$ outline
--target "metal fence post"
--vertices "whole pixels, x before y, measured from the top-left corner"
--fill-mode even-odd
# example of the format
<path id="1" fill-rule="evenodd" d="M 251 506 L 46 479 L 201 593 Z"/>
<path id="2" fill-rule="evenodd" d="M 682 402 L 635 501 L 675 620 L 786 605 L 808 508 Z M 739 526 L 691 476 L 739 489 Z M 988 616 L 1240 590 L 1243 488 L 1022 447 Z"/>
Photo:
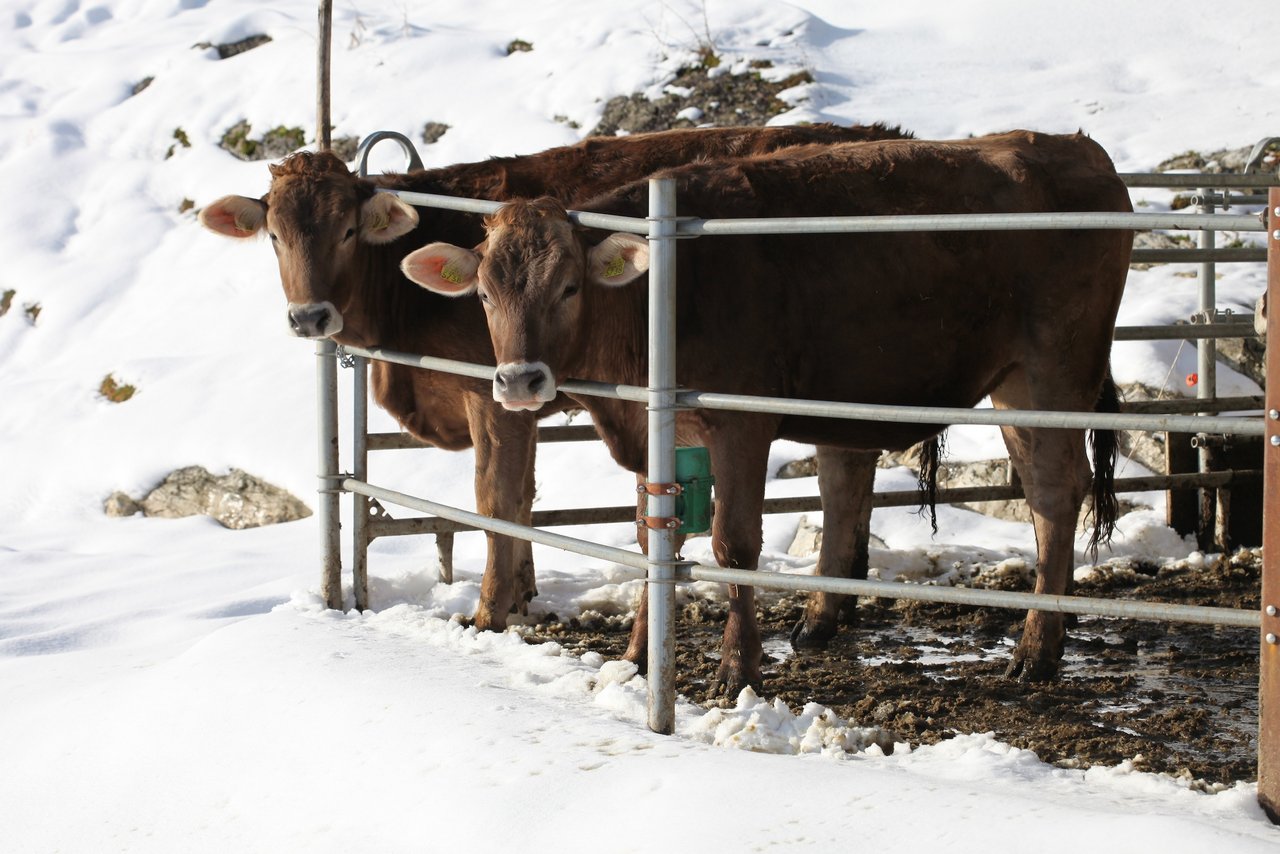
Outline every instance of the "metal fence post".
<path id="1" fill-rule="evenodd" d="M 368 482 L 368 362 L 364 357 L 352 356 L 351 361 L 353 372 L 353 477 L 358 480 Z M 368 587 L 368 526 L 371 500 L 363 496 L 352 495 L 352 577 L 356 611 L 365 611 L 369 608 Z"/>
<path id="2" fill-rule="evenodd" d="M 339 508 L 340 491 L 338 487 L 339 457 L 336 344 L 327 338 L 316 342 L 317 368 L 317 391 L 319 436 L 318 453 L 319 486 L 318 491 L 318 518 L 321 540 L 322 591 L 327 607 L 338 610 L 343 608 L 341 580 L 341 551 Z"/>
<path id="3" fill-rule="evenodd" d="M 674 179 L 664 178 L 649 181 L 649 238 L 650 254 L 649 283 L 648 478 L 650 483 L 673 483 L 675 479 L 676 364 L 675 359 L 675 261 L 676 199 Z M 671 528 L 648 531 L 648 726 L 655 732 L 667 734 L 674 732 L 675 676 L 674 625 L 675 595 L 674 581 L 675 533 Z M 649 495 L 648 515 L 665 519 L 675 515 L 675 495 Z"/>
<path id="4" fill-rule="evenodd" d="M 1196 396 L 1200 399 L 1213 399 L 1216 395 L 1216 339 L 1202 339 L 1197 342 L 1197 381 Z M 1199 490 L 1200 508 L 1197 528 L 1198 544 L 1202 550 L 1212 550 L 1216 544 L 1218 492 L 1214 489 L 1206 487 Z M 1214 261 L 1206 260 L 1200 266 L 1198 282 L 1200 312 L 1205 322 L 1213 322 L 1216 316 L 1216 266 Z M 1198 444 L 1198 470 L 1202 473 L 1213 471 L 1217 466 L 1217 449 L 1212 437 Z M 1198 234 L 1198 249 L 1213 250 L 1216 244 L 1216 232 L 1205 228 Z M 1211 215 L 1215 213 L 1212 189 L 1200 189 L 1202 200 L 1199 207 L 1200 213 Z M 1225 548 L 1225 537 L 1221 547 Z"/>
<path id="5" fill-rule="evenodd" d="M 1267 324 L 1267 335 L 1270 345 L 1267 350 L 1266 416 L 1267 436 L 1264 446 L 1263 565 L 1260 644 L 1258 766 L 1258 801 L 1273 822 L 1280 823 L 1280 345 L 1280 311 L 1269 310 Z M 1267 295 L 1268 305 L 1280 305 L 1280 189 L 1272 188 L 1269 192 L 1268 217 L 1268 274 Z"/>

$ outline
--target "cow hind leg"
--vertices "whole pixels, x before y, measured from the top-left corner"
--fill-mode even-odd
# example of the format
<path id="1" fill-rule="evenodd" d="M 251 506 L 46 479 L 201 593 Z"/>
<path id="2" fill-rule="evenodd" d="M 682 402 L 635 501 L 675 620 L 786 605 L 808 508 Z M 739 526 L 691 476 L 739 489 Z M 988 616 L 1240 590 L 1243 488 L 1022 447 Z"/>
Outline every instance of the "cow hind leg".
<path id="1" fill-rule="evenodd" d="M 1021 479 L 1032 518 L 1037 547 L 1036 593 L 1062 595 L 1068 592 L 1074 568 L 1076 525 L 1090 478 L 1083 430 L 1012 427 L 1001 427 L 1014 466 Z M 1065 629 L 1063 614 L 1032 609 L 1027 614 L 1023 632 L 1005 676 L 1031 682 L 1055 678 L 1063 652 Z M 1088 410 L 1093 402 L 1081 406 L 1080 396 L 1030 394 L 1021 375 L 1010 378 L 991 398 L 998 408 L 1020 408 Z"/>
<path id="2" fill-rule="evenodd" d="M 868 545 L 870 534 L 871 501 L 878 452 L 857 451 L 820 445 L 817 449 L 819 489 L 823 508 L 823 533 L 816 574 L 821 577 L 866 579 L 868 570 Z M 820 592 L 810 594 L 802 619 L 792 629 L 791 642 L 794 649 L 824 649 L 837 632 L 841 613 L 852 614 L 856 597 Z"/>

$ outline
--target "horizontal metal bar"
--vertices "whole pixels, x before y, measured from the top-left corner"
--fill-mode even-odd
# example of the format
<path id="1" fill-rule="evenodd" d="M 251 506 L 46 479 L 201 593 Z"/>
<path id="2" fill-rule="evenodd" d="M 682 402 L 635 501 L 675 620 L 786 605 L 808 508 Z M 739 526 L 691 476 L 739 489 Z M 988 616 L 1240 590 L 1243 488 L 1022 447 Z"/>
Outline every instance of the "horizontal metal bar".
<path id="1" fill-rule="evenodd" d="M 489 215 L 503 207 L 504 202 L 460 198 L 451 196 L 384 189 L 379 191 L 395 195 L 410 205 Z M 640 234 L 648 234 L 648 219 L 586 212 L 570 211 L 570 219 L 583 226 L 617 231 L 623 231 Z"/>
<path id="2" fill-rule="evenodd" d="M 1131 263 L 1200 263 L 1208 261 L 1221 262 L 1265 262 L 1267 258 L 1267 250 L 1262 247 L 1254 248 L 1245 247 L 1241 248 L 1225 248 L 1203 249 L 1191 248 L 1181 249 L 1177 248 L 1161 249 L 1134 249 L 1131 253 Z"/>
<path id="3" fill-rule="evenodd" d="M 495 371 L 495 366 L 486 366 L 435 357 L 424 356 L 386 349 L 381 347 L 363 348 L 355 346 L 344 345 L 344 349 L 347 353 L 391 363 L 440 371 L 457 375 L 467 376 L 491 382 Z"/>
<path id="4" fill-rule="evenodd" d="M 1133 188 L 1206 189 L 1224 189 L 1243 188 L 1250 189 L 1280 186 L 1280 175 L 1257 173 L 1246 175 L 1227 173 L 1120 173 L 1119 176 L 1126 185 Z"/>
<path id="5" fill-rule="evenodd" d="M 1260 417 L 1248 416 L 1239 417 L 1118 414 L 998 409 L 974 409 L 881 405 L 823 401 L 803 401 L 769 397 L 688 391 L 677 394 L 677 403 L 686 407 L 833 418 L 888 421 L 903 423 L 952 425 L 956 424 L 1002 425 L 1067 429 L 1099 429 L 1227 433 L 1239 435 L 1263 435 L 1266 427 Z"/>
<path id="6" fill-rule="evenodd" d="M 1051 230 L 1068 229 L 1128 229 L 1265 231 L 1265 225 L 1258 215 L 1198 214 L 1153 214 L 1110 212 L 1089 212 L 1071 213 L 1050 212 L 1046 213 L 1009 213 L 820 217 L 748 218 L 689 220 L 678 223 L 677 232 L 685 236 L 818 233 L 885 233 L 939 231 Z"/>
<path id="7" fill-rule="evenodd" d="M 1114 341 L 1155 340 L 1188 340 L 1230 338 L 1260 338 L 1254 327 L 1253 321 L 1249 319 L 1241 322 L 1229 323 L 1156 325 L 1152 326 L 1136 326 L 1116 327 L 1114 337 Z"/>
<path id="8" fill-rule="evenodd" d="M 1188 198 L 1192 207 L 1207 204 L 1219 206 L 1246 205 L 1261 205 L 1267 203 L 1268 198 L 1267 194 L 1257 193 L 1244 194 L 1238 193 L 1227 193 L 1198 191 L 1193 195 L 1183 198 Z"/>
<path id="9" fill-rule="evenodd" d="M 428 513 L 476 528 L 514 537 L 647 571 L 647 558 L 641 554 L 544 531 L 515 523 L 495 519 L 472 512 L 376 486 L 353 478 L 347 478 L 342 481 L 342 489 L 381 501 Z"/>
<path id="10" fill-rule="evenodd" d="M 1118 494 L 1202 487 L 1218 488 L 1259 481 L 1262 473 L 1255 469 L 1206 473 L 1190 473 L 1117 479 L 1115 485 Z M 537 528 L 634 522 L 638 509 L 633 505 L 536 511 L 532 515 L 532 525 Z M 439 516 L 399 519 L 371 519 L 368 524 L 370 538 L 466 532 L 480 529 Z M 940 489 L 937 498 L 937 504 L 960 504 L 1024 499 L 1021 484 Z M 816 512 L 822 511 L 820 496 L 791 496 L 765 499 L 762 511 L 764 515 Z M 872 508 L 919 506 L 922 496 L 916 489 L 873 493 Z"/>
<path id="11" fill-rule="evenodd" d="M 1261 395 L 1223 398 L 1180 398 L 1164 400 L 1143 400 L 1122 402 L 1120 408 L 1122 412 L 1143 413 L 1191 413 L 1242 412 L 1264 409 L 1264 399 Z"/>
<path id="12" fill-rule="evenodd" d="M 552 443 L 596 440 L 600 437 L 592 425 L 556 425 L 538 427 L 537 439 L 539 443 Z M 419 449 L 432 446 L 407 433 L 400 432 L 368 433 L 368 451 Z"/>
<path id="13" fill-rule="evenodd" d="M 1015 609 L 1034 609 L 1043 611 L 1158 621 L 1183 622 L 1257 629 L 1262 624 L 1259 612 L 1234 609 L 1029 593 L 995 590 L 822 577 L 703 566 L 682 565 L 676 568 L 677 580 L 716 582 L 769 589 L 822 592 Z"/>
<path id="14" fill-rule="evenodd" d="M 802 401 L 780 398 L 691 391 L 677 393 L 677 404 L 687 407 L 860 420 L 882 420 L 900 423 L 1005 425 L 1073 429 L 1113 429 L 1181 432 L 1207 432 L 1243 435 L 1263 435 L 1265 426 L 1260 418 L 1092 413 L 898 406 L 825 401 Z M 494 368 L 432 357 L 417 356 L 379 348 L 346 347 L 347 352 L 365 357 L 491 380 Z M 562 391 L 645 403 L 648 399 L 647 389 L 643 387 L 571 379 L 558 385 Z"/>
<path id="15" fill-rule="evenodd" d="M 1146 413 L 1179 413 L 1241 411 L 1259 410 L 1263 408 L 1263 398 L 1259 396 L 1247 397 L 1219 398 L 1210 399 L 1180 398 L 1161 400 L 1128 401 L 1121 403 L 1121 412 Z M 537 442 L 543 444 L 599 440 L 599 435 L 593 425 L 546 425 L 538 427 Z M 433 446 L 405 432 L 380 432 L 368 434 L 368 451 L 420 449 Z M 1134 340 L 1146 340 L 1136 335 Z M 1187 329 L 1196 328 L 1188 324 Z"/>
<path id="16" fill-rule="evenodd" d="M 677 232 L 681 236 L 763 234 L 953 231 L 1092 229 L 1128 229 L 1265 231 L 1265 225 L 1257 215 L 1203 214 L 1155 214 L 1108 212 L 1033 212 L 1013 213 L 911 215 L 711 219 L 690 219 L 678 221 Z M 504 203 L 406 191 L 382 190 L 396 195 L 409 204 L 472 213 L 491 214 L 501 208 Z M 647 219 L 573 211 L 570 218 L 582 226 L 641 234 L 648 232 Z"/>

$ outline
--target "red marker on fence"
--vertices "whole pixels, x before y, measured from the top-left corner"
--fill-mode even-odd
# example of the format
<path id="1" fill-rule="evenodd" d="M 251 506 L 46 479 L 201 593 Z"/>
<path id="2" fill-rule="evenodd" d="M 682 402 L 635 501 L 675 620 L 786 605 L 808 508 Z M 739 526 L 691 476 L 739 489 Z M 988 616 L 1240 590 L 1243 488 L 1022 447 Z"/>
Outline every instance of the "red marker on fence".
<path id="1" fill-rule="evenodd" d="M 1185 380 L 1187 387 L 1195 387 L 1198 383 L 1198 373 L 1192 373 L 1187 375 Z"/>

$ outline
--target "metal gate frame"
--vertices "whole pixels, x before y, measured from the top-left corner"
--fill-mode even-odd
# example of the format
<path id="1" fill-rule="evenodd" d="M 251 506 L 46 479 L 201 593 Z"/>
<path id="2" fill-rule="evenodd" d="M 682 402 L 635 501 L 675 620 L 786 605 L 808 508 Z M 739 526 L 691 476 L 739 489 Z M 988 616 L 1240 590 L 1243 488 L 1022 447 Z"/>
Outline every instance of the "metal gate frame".
<path id="1" fill-rule="evenodd" d="M 714 220 L 681 219 L 676 216 L 674 181 L 651 180 L 648 219 L 572 213 L 579 225 L 647 235 L 650 243 L 649 300 L 649 375 L 647 388 L 578 381 L 563 382 L 561 390 L 646 403 L 649 411 L 649 481 L 674 481 L 675 413 L 683 408 L 709 408 L 918 423 L 979 424 L 1214 432 L 1267 436 L 1264 470 L 1264 557 L 1261 614 L 1233 609 L 1203 608 L 957 588 L 941 588 L 703 567 L 677 557 L 671 530 L 650 531 L 648 556 L 499 520 L 374 486 L 367 482 L 367 373 L 363 359 L 372 358 L 488 379 L 494 368 L 374 349 L 345 348 L 355 367 L 354 470 L 350 476 L 339 472 L 335 344 L 327 340 L 317 344 L 320 451 L 320 521 L 324 596 L 331 607 L 341 607 L 339 499 L 341 491 L 365 497 L 353 502 L 353 583 L 357 608 L 368 608 L 366 543 L 382 502 L 397 504 L 462 524 L 646 570 L 649 586 L 649 728 L 666 734 L 674 730 L 674 585 L 696 579 L 782 589 L 811 590 L 1093 614 L 1261 627 L 1258 800 L 1273 821 L 1280 821 L 1280 546 L 1280 401 L 1280 382 L 1266 389 L 1266 418 L 975 410 L 802 401 L 679 390 L 675 380 L 675 255 L 677 238 L 722 234 L 947 231 L 1101 228 L 1265 231 L 1267 217 L 1277 227 L 1267 235 L 1268 294 L 1280 306 L 1280 188 L 1271 188 L 1266 215 L 1052 213 Z M 400 192 L 400 197 L 411 204 L 482 213 L 496 211 L 500 203 Z M 649 515 L 674 516 L 674 496 L 649 496 Z M 1206 182 L 1219 186 L 1253 186 L 1270 181 L 1222 181 L 1246 176 L 1217 176 Z M 1280 376 L 1280 347 L 1268 350 L 1268 376 Z M 1280 319 L 1268 319 L 1268 337 L 1280 341 Z M 1200 249 L 1211 262 L 1219 252 L 1211 244 Z"/>

